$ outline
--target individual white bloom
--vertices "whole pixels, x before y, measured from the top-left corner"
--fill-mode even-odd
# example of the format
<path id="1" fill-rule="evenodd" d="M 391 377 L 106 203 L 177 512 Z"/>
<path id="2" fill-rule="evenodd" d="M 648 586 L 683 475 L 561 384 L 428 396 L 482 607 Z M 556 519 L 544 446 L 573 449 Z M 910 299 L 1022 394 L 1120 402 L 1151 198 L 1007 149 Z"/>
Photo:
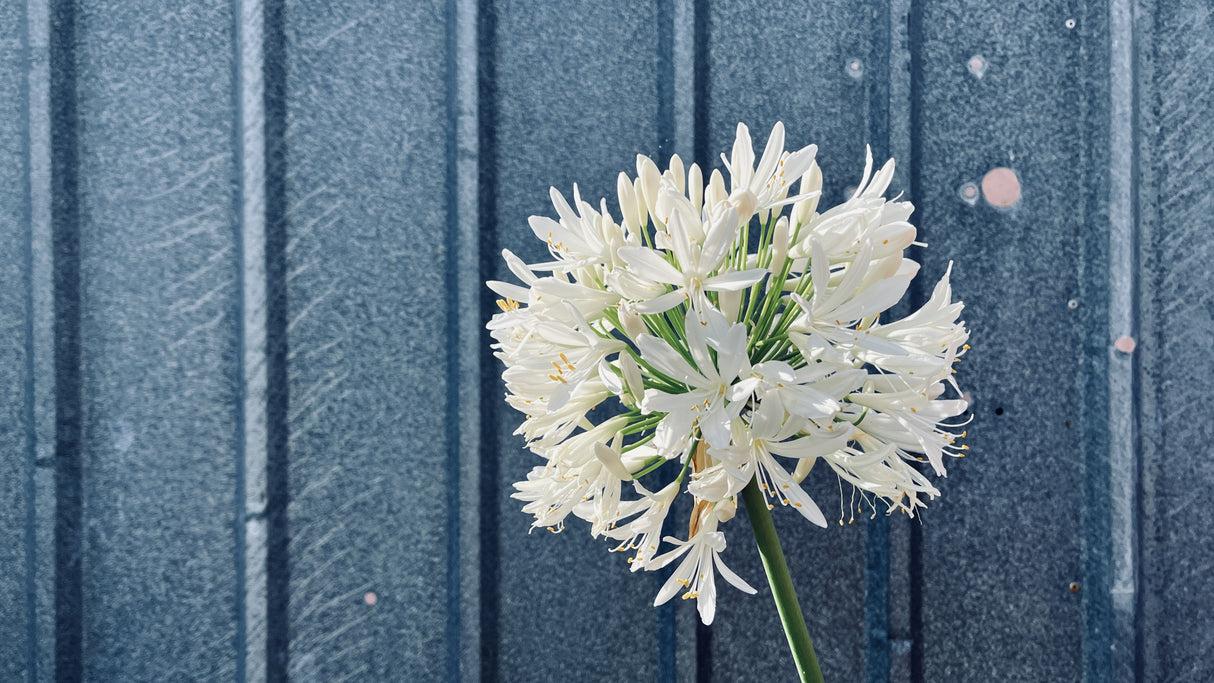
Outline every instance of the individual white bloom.
<path id="1" fill-rule="evenodd" d="M 632 520 L 603 532 L 606 537 L 620 541 L 613 551 L 618 552 L 637 551 L 628 560 L 633 572 L 643 569 L 654 569 L 653 562 L 658 554 L 662 528 L 671 506 L 680 489 L 680 481 L 674 481 L 655 493 L 651 493 L 638 482 L 633 481 L 634 488 L 643 498 L 624 504 L 627 509 L 620 512 L 623 518 L 636 515 Z"/>
<path id="2" fill-rule="evenodd" d="M 938 382 L 923 390 L 899 387 L 900 382 L 896 375 L 872 375 L 866 383 L 865 390 L 849 395 L 850 402 L 874 412 L 865 418 L 864 431 L 888 443 L 894 443 L 907 452 L 924 454 L 938 475 L 944 476 L 943 455 L 967 450 L 965 446 L 955 446 L 956 434 L 944 428 L 946 420 L 959 416 L 967 409 L 967 402 L 961 399 L 941 399 L 945 385 Z"/>
<path id="3" fill-rule="evenodd" d="M 963 308 L 961 302 L 951 302 L 951 288 L 949 282 L 951 263 L 948 270 L 935 287 L 929 301 L 916 311 L 905 318 L 873 327 L 872 332 L 901 349 L 903 353 L 885 354 L 874 352 L 863 352 L 856 354 L 860 359 L 886 371 L 896 373 L 912 384 L 928 384 L 946 379 L 957 389 L 952 376 L 952 366 L 964 351 L 968 333 L 963 324 L 956 322 Z M 919 378 L 916 383 L 910 378 Z"/>
<path id="4" fill-rule="evenodd" d="M 692 239 L 687 232 L 690 226 L 698 226 L 697 222 L 685 224 L 685 214 L 677 212 L 670 216 L 667 234 L 674 259 L 674 265 L 657 251 L 644 247 L 623 247 L 618 252 L 633 275 L 651 288 L 658 285 L 674 285 L 673 290 L 649 300 L 636 302 L 635 309 L 642 313 L 660 313 L 689 301 L 696 307 L 703 308 L 708 305 L 705 293 L 711 291 L 734 291 L 746 288 L 760 281 L 768 272 L 762 268 L 718 273 L 736 237 L 737 213 L 733 207 L 726 205 L 716 211 L 705 231 L 702 243 Z"/>
<path id="5" fill-rule="evenodd" d="M 783 148 L 785 136 L 782 122 L 776 122 L 769 136 L 764 152 L 756 168 L 754 164 L 754 153 L 748 129 L 743 123 L 738 125 L 731 159 L 722 158 L 731 176 L 731 197 L 737 202 L 753 208 L 751 212 L 740 212 L 742 220 L 748 220 L 753 212 L 764 212 L 773 208 L 806 199 L 806 194 L 787 199 L 789 190 L 811 167 L 816 156 L 817 145 L 811 145 L 791 154 L 785 153 Z"/>
<path id="6" fill-rule="evenodd" d="M 813 245 L 817 243 L 832 261 L 849 260 L 855 257 L 863 243 L 868 242 L 873 246 L 872 258 L 883 258 L 893 254 L 900 254 L 915 241 L 916 229 L 907 220 L 915 207 L 908 202 L 887 202 L 882 197 L 894 175 L 894 163 L 891 159 L 876 175 L 872 175 L 871 148 L 866 152 L 866 166 L 863 177 L 852 197 L 846 202 L 819 215 L 813 212 L 817 206 L 817 197 L 803 200 L 794 208 L 792 221 L 797 228 L 798 241 L 790 247 L 790 254 L 796 260 L 811 256 Z M 820 171 L 815 178 L 812 172 L 807 175 L 811 187 L 821 187 Z"/>
<path id="7" fill-rule="evenodd" d="M 654 601 L 655 607 L 663 604 L 672 598 L 681 588 L 685 591 L 682 599 L 696 599 L 697 610 L 704 624 L 711 624 L 715 617 L 716 601 L 715 575 L 717 571 L 731 584 L 746 593 L 753 594 L 758 591 L 725 565 L 720 556 L 726 547 L 725 535 L 717 530 L 718 518 L 713 508 L 704 508 L 698 530 L 686 542 L 670 536 L 663 539 L 677 547 L 654 560 L 654 568 L 659 569 L 682 557 L 683 559 L 660 590 Z"/>
<path id="8" fill-rule="evenodd" d="M 690 306 L 684 319 L 690 361 L 663 340 L 653 336 L 641 336 L 637 341 L 642 358 L 659 370 L 685 384 L 689 390 L 681 393 L 670 393 L 657 389 L 646 390 L 641 406 L 643 412 L 667 414 L 656 427 L 654 443 L 660 452 L 671 458 L 685 453 L 691 439 L 698 433 L 711 445 L 720 447 L 729 444 L 731 425 L 744 406 L 740 401 L 731 403 L 726 400 L 730 386 L 746 362 L 746 327 L 741 324 L 728 325 L 720 313 L 710 308 L 702 314 Z"/>

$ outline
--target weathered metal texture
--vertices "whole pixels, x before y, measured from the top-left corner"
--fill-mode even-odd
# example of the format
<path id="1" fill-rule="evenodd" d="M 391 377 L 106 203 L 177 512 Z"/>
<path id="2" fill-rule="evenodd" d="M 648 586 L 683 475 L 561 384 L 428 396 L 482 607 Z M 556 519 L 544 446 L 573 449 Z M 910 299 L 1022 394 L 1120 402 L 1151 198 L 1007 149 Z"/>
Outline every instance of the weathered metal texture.
<path id="1" fill-rule="evenodd" d="M 707 49 L 703 65 L 707 91 L 700 114 L 705 129 L 700 162 L 725 172 L 718 153 L 729 155 L 739 121 L 747 124 L 759 150 L 776 120 L 785 122 L 790 148 L 816 143 L 824 180 L 823 204 L 829 206 L 847 199 L 846 191 L 860 182 L 869 134 L 869 83 L 886 75 L 868 63 L 873 35 L 872 8 L 851 1 L 830 2 L 795 8 L 762 2 L 715 2 L 708 4 Z M 860 680 L 865 664 L 864 606 L 865 592 L 864 524 L 871 511 L 840 510 L 839 491 L 833 477 L 811 476 L 806 485 L 826 512 L 830 526 L 819 530 L 790 508 L 773 511 L 815 645 L 827 680 Z M 722 587 L 718 621 L 712 626 L 711 648 L 702 654 L 710 658 L 712 675 L 723 680 L 782 680 L 788 677 L 787 647 L 750 531 L 742 515 L 728 530 L 730 566 L 761 590 L 753 597 Z"/>
<path id="2" fill-rule="evenodd" d="M 542 8 L 526 2 L 498 2 L 481 15 L 484 57 L 481 129 L 489 144 L 482 155 L 482 232 L 493 231 L 481 246 L 492 278 L 512 279 L 498 252 L 506 247 L 532 263 L 547 253 L 526 225 L 529 214 L 553 215 L 547 189 L 554 185 L 569 198 L 574 181 L 590 200 L 613 195 L 617 173 L 634 167 L 636 154 L 656 155 L 659 145 L 658 10 L 655 4 L 554 3 Z M 487 358 L 484 391 L 490 400 L 485 417 L 494 428 L 484 457 L 491 458 L 482 500 L 496 517 L 485 529 L 495 535 L 482 561 L 490 607 L 482 629 L 485 677 L 518 680 L 653 679 L 658 660 L 657 619 L 650 605 L 659 585 L 654 577 L 630 574 L 620 555 L 578 527 L 556 536 L 540 530 L 529 534 L 530 517 L 519 513 L 512 486 L 538 462 L 512 433 L 521 416 L 501 402 L 500 362 Z"/>
<path id="3" fill-rule="evenodd" d="M 16 679 L 34 666 L 32 635 L 28 630 L 32 571 L 28 558 L 32 547 L 30 519 L 35 493 L 32 488 L 33 462 L 30 413 L 32 375 L 29 330 L 31 319 L 27 284 L 30 272 L 26 185 L 25 99 L 17 95 L 25 91 L 24 35 L 20 7 L 0 5 L 0 92 L 12 94 L 0 100 L 0 153 L 7 162 L 0 164 L 0 241 L 6 252 L 0 260 L 0 502 L 0 590 L 0 624 L 6 624 L 0 634 L 0 678 Z"/>
<path id="4" fill-rule="evenodd" d="M 972 397 L 971 457 L 948 463 L 949 477 L 939 483 L 943 496 L 922 516 L 921 621 L 915 634 L 924 680 L 1079 680 L 1082 669 L 1083 616 L 1080 596 L 1069 591 L 1069 583 L 1082 581 L 1081 545 L 1084 471 L 1079 386 L 1084 371 L 1084 330 L 1079 310 L 1067 304 L 1079 296 L 1086 191 L 1083 50 L 1087 27 L 1067 28 L 1074 16 L 1063 7 L 961 2 L 923 5 L 911 34 L 921 50 L 911 76 L 918 79 L 912 200 L 916 202 L 924 268 L 919 276 L 929 283 L 941 277 L 951 260 L 953 291 L 965 301 L 973 348 L 958 367 L 960 381 Z M 986 174 L 997 168 L 1010 168 L 1018 177 L 1022 197 L 1009 208 L 994 207 Z M 1105 302 L 1088 300 L 1079 306 L 1102 308 Z"/>
<path id="5" fill-rule="evenodd" d="M 7 680 L 690 680 L 788 678 L 787 654 L 767 589 L 752 598 L 723 587 L 716 625 L 701 628 L 689 603 L 650 608 L 661 577 L 635 575 L 578 525 L 558 536 L 535 531 L 508 494 L 534 461 L 519 442 L 482 326 L 493 306 L 482 280 L 506 276 L 499 250 L 541 258 L 525 219 L 550 212 L 547 187 L 608 198 L 638 152 L 665 162 L 671 151 L 714 168 L 743 120 L 760 144 L 775 120 L 785 121 L 791 144 L 818 143 L 829 204 L 859 180 L 865 144 L 901 162 L 894 186 L 918 206 L 923 281 L 902 305 L 917 306 L 948 266 L 975 337 L 958 376 L 973 398 L 972 457 L 954 461 L 922 523 L 843 511 L 843 528 L 812 529 L 793 515 L 776 515 L 828 680 L 1203 680 L 1211 677 L 1209 513 L 1199 495 L 1214 483 L 1208 391 L 1213 324 L 1209 185 L 1214 15 L 1202 0 L 1110 0 L 1106 3 L 835 2 L 809 7 L 737 0 L 545 3 L 485 0 L 319 5 L 292 0 L 175 3 L 33 0 L 0 8 L 0 383 L 0 678 Z M 743 518 L 730 525 L 729 564 L 758 587 L 765 581 Z M 827 476 L 809 484 L 825 511 L 841 495 Z M 1019 195 L 996 173 L 1014 171 Z"/>
<path id="6" fill-rule="evenodd" d="M 1140 123 L 1135 130 L 1142 182 L 1137 193 L 1141 231 L 1139 239 L 1139 303 L 1138 376 L 1142 383 L 1136 399 L 1142 449 L 1142 558 L 1140 588 L 1140 674 L 1143 680 L 1207 680 L 1214 676 L 1214 625 L 1209 618 L 1214 587 L 1214 544 L 1210 542 L 1211 511 L 1201 503 L 1214 480 L 1214 427 L 1209 400 L 1214 374 L 1214 272 L 1209 265 L 1214 256 L 1214 201 L 1211 194 L 1214 160 L 1208 140 L 1214 139 L 1214 100 L 1208 75 L 1214 67 L 1214 9 L 1205 1 L 1147 3 L 1138 13 L 1138 94 Z"/>
<path id="7" fill-rule="evenodd" d="M 79 342 L 79 449 L 58 456 L 78 459 L 80 503 L 78 523 L 81 673 L 87 680 L 225 678 L 237 674 L 237 657 L 214 657 L 217 648 L 230 651 L 237 634 L 236 516 L 238 381 L 238 300 L 234 176 L 230 7 L 187 2 L 167 14 L 161 2 L 92 2 L 74 8 L 72 38 L 76 114 L 75 149 L 62 151 L 75 176 L 74 215 L 56 223 L 56 241 L 76 239 Z"/>
<path id="8" fill-rule="evenodd" d="M 289 572 L 288 581 L 289 630 L 288 677 L 294 681 L 385 680 L 405 674 L 427 681 L 447 677 L 444 641 L 447 618 L 447 506 L 449 442 L 459 417 L 449 413 L 449 354 L 447 317 L 457 315 L 444 275 L 459 245 L 452 237 L 446 203 L 445 17 L 443 3 L 405 3 L 387 10 L 378 3 L 346 3 L 321 10 L 310 3 L 287 2 L 273 31 L 283 31 L 285 133 L 269 169 L 283 176 L 282 216 L 272 208 L 270 220 L 282 222 L 285 239 L 285 330 L 271 330 L 286 335 Z"/>

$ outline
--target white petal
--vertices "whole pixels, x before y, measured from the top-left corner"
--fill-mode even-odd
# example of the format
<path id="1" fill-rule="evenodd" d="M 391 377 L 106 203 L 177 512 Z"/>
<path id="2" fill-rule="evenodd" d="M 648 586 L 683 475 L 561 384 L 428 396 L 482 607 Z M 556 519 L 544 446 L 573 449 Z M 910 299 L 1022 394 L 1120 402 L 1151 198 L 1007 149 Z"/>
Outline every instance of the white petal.
<path id="1" fill-rule="evenodd" d="M 684 280 L 682 273 L 663 258 L 655 251 L 645 247 L 624 246 L 618 250 L 619 257 L 626 262 L 633 273 L 641 277 L 652 281 L 675 285 L 682 284 Z"/>
<path id="2" fill-rule="evenodd" d="M 735 271 L 714 276 L 704 281 L 704 288 L 709 291 L 739 291 L 758 283 L 769 272 L 765 269 L 752 269 L 741 271 Z"/>

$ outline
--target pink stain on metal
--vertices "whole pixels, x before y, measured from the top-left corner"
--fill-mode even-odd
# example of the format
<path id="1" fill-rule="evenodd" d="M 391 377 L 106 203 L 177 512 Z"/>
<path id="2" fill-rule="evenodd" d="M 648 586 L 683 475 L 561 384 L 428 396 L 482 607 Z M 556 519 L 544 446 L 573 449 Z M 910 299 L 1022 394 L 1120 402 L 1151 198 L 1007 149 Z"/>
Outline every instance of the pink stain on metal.
<path id="1" fill-rule="evenodd" d="M 364 603 L 370 606 L 374 606 L 378 601 L 378 596 L 373 592 L 367 592 L 364 596 Z"/>
<path id="2" fill-rule="evenodd" d="M 988 171 L 982 180 L 981 185 L 984 197 L 989 204 L 997 208 L 1008 208 L 1014 205 L 1021 197 L 1021 186 L 1017 175 L 1013 170 L 1003 167 L 998 167 Z"/>
<path id="3" fill-rule="evenodd" d="M 1124 354 L 1130 354 L 1136 349 L 1136 342 L 1131 336 L 1121 336 L 1115 341 L 1114 346 L 1117 350 Z"/>

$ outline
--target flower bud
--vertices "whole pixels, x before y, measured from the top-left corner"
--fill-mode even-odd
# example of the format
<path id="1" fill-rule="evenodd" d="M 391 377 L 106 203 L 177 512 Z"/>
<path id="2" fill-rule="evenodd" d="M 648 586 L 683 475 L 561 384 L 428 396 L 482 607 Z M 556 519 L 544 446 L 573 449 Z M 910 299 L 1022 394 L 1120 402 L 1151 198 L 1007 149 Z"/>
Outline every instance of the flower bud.
<path id="1" fill-rule="evenodd" d="M 773 255 L 769 270 L 772 272 L 774 277 L 779 275 L 784 265 L 787 258 L 790 235 L 789 234 L 789 222 L 787 217 L 782 216 L 777 222 L 774 231 L 772 242 L 772 249 Z"/>
<path id="2" fill-rule="evenodd" d="M 646 157 L 638 154 L 637 161 L 638 176 L 637 180 L 640 197 L 643 201 L 649 215 L 657 221 L 659 217 L 655 211 L 661 180 L 661 174 L 653 161 Z"/>
<path id="3" fill-rule="evenodd" d="M 688 172 L 688 196 L 694 210 L 698 213 L 702 212 L 704 195 L 704 188 L 702 172 L 698 164 L 692 164 Z"/>
<path id="4" fill-rule="evenodd" d="M 822 183 L 822 176 L 820 168 L 815 160 L 808 172 L 802 178 L 800 183 L 799 194 L 818 193 L 795 204 L 792 211 L 792 226 L 804 225 L 813 217 L 819 202 Z"/>
<path id="5" fill-rule="evenodd" d="M 643 226 L 638 211 L 638 203 L 633 184 L 626 174 L 621 172 L 617 179 L 617 194 L 623 222 L 626 228 L 631 232 L 636 233 L 640 231 Z"/>
<path id="6" fill-rule="evenodd" d="M 681 159 L 677 154 L 671 156 L 668 169 L 662 176 L 668 179 L 673 183 L 679 194 L 684 194 L 686 189 L 685 180 L 685 168 Z"/>

